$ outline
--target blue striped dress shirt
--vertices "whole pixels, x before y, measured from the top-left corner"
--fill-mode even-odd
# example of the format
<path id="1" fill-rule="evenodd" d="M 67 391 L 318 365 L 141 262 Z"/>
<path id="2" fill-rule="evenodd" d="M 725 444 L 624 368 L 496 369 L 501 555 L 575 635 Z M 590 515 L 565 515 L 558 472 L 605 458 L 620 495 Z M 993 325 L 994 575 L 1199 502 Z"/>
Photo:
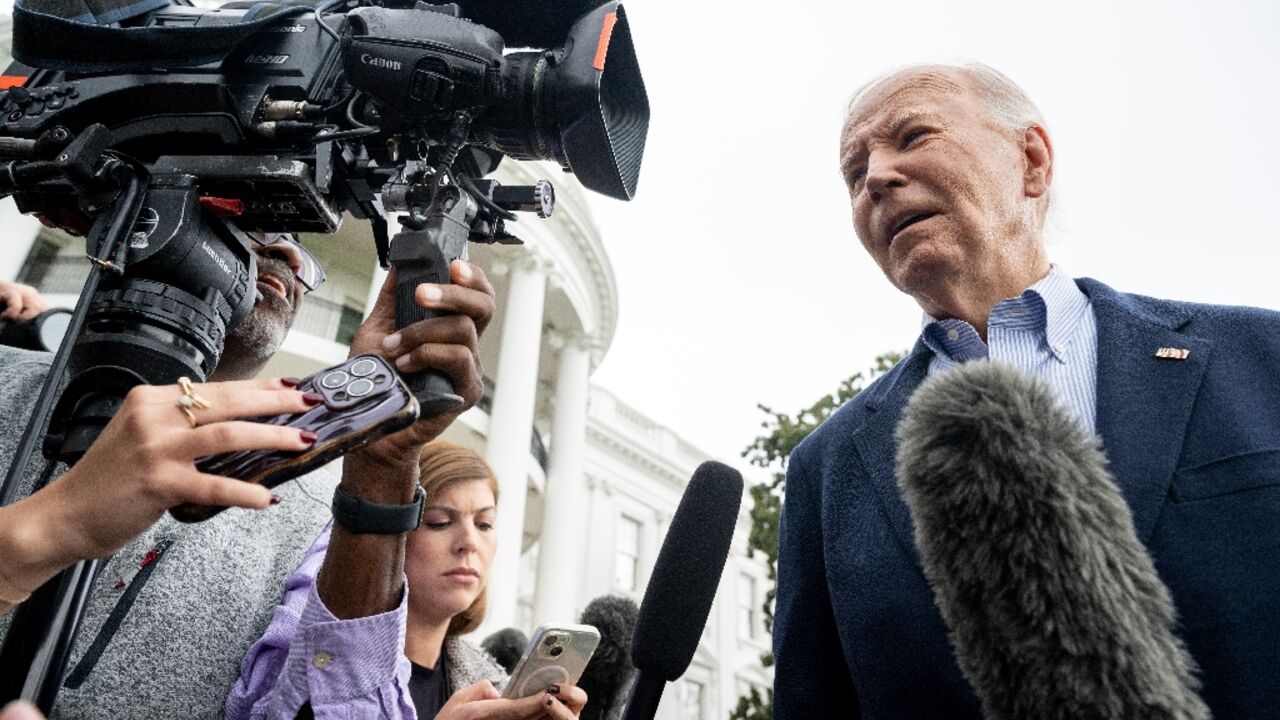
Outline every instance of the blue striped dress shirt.
<path id="1" fill-rule="evenodd" d="M 967 322 L 957 319 L 937 320 L 925 314 L 922 340 L 934 353 L 927 374 L 945 372 L 963 362 L 985 358 L 1005 363 L 1047 382 L 1067 409 L 1092 433 L 1096 432 L 1097 336 L 1096 318 L 1089 300 L 1066 273 L 1054 264 L 1047 275 L 1019 296 L 1006 299 L 997 304 L 988 318 L 987 343 L 983 342 L 976 329 Z"/>

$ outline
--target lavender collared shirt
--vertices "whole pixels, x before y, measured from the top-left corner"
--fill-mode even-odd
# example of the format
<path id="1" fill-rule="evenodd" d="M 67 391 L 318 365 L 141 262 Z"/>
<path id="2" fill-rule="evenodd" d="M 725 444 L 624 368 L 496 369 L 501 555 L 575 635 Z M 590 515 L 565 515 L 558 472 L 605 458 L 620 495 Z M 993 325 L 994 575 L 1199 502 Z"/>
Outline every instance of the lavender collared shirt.
<path id="1" fill-rule="evenodd" d="M 1071 414 L 1091 433 L 1096 433 L 1097 324 L 1090 300 L 1058 265 L 1054 265 L 1046 276 L 1016 297 L 1003 300 L 994 307 L 988 318 L 987 343 L 983 341 L 973 326 L 960 319 L 937 320 L 925 314 L 922 340 L 934 353 L 927 371 L 929 375 L 944 372 L 970 360 L 987 358 L 1010 365 L 1033 377 L 1044 380 Z"/>
<path id="2" fill-rule="evenodd" d="M 339 620 L 323 605 L 314 583 L 329 545 L 331 522 L 307 551 L 297 569 L 287 578 L 284 595 L 262 637 L 251 647 L 241 665 L 241 674 L 225 704 L 226 720 L 292 720 L 302 705 L 309 701 L 317 720 L 332 718 L 386 718 L 392 720 L 417 718 L 408 688 L 412 665 L 404 654 L 407 613 L 407 593 L 403 594 L 397 608 L 382 614 L 349 620 Z"/>

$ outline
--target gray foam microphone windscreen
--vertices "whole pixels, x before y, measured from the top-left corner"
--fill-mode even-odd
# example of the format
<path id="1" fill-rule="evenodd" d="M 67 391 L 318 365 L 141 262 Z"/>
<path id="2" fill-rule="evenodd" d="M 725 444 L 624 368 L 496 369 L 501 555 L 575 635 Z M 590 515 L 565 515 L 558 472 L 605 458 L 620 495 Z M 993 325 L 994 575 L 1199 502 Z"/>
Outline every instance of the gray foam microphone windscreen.
<path id="1" fill-rule="evenodd" d="M 910 400 L 898 429 L 897 477 L 915 524 L 916 543 L 959 663 L 992 720 L 1080 718 L 1199 720 L 1210 716 L 1198 694 L 1193 661 L 1174 631 L 1175 613 L 1171 598 L 1134 530 L 1131 513 L 1108 471 L 1097 441 L 1066 412 L 1046 385 L 1004 365 L 975 361 L 925 381 Z"/>

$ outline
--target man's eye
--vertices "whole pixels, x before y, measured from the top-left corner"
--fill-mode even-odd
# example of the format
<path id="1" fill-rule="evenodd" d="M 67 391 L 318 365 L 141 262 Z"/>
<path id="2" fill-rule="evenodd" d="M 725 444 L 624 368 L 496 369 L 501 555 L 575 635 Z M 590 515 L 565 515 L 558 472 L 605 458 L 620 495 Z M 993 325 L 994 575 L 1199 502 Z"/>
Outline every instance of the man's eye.
<path id="1" fill-rule="evenodd" d="M 925 130 L 921 129 L 913 129 L 903 134 L 901 142 L 901 146 L 905 148 L 911 145 L 916 140 L 925 135 Z"/>
<path id="2" fill-rule="evenodd" d="M 485 531 L 489 531 L 493 529 L 493 524 L 488 522 L 480 522 L 476 525 L 479 530 Z"/>
<path id="3" fill-rule="evenodd" d="M 430 529 L 435 530 L 440 530 L 446 528 L 450 525 L 450 521 L 429 521 L 424 524 Z"/>
<path id="4" fill-rule="evenodd" d="M 861 184 L 865 177 L 866 172 L 864 168 L 855 168 L 849 175 L 848 180 L 849 186 L 856 188 Z"/>

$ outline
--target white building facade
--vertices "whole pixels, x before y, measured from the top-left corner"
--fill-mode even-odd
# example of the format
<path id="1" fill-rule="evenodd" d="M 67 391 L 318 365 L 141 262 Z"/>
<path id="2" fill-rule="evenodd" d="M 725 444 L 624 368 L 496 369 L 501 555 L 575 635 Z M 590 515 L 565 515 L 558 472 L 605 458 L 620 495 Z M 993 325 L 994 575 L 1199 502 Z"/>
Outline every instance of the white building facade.
<path id="1" fill-rule="evenodd" d="M 490 575 L 488 620 L 475 637 L 512 625 L 528 633 L 541 622 L 573 622 L 590 599 L 613 592 L 640 600 L 685 483 L 706 455 L 589 380 L 609 348 L 616 328 L 619 304 L 613 272 L 579 183 L 552 165 L 506 161 L 497 175 L 504 184 L 527 184 L 542 176 L 554 180 L 558 201 L 553 216 L 545 221 L 529 215 L 511 227 L 525 242 L 519 246 L 472 246 L 472 260 L 482 267 L 496 288 L 498 312 L 480 343 L 488 386 L 485 399 L 451 427 L 445 436 L 483 453 L 500 481 L 499 550 Z M 745 556 L 749 521 L 745 497 L 731 551 L 708 624 L 688 673 L 665 693 L 659 716 L 666 720 L 725 719 L 747 687 L 772 684 L 759 660 L 770 644 L 760 615 L 768 580 L 762 559 Z M 377 267 L 367 224 L 348 218 L 338 234 L 304 237 L 303 241 L 324 263 L 329 280 L 306 298 L 296 323 L 264 374 L 304 376 L 346 358 L 348 343 L 386 275 Z M 5 201 L 0 204 L 0 231 L 4 236 L 0 278 L 36 284 L 54 306 L 72 307 L 88 269 L 83 240 L 47 230 Z"/>

